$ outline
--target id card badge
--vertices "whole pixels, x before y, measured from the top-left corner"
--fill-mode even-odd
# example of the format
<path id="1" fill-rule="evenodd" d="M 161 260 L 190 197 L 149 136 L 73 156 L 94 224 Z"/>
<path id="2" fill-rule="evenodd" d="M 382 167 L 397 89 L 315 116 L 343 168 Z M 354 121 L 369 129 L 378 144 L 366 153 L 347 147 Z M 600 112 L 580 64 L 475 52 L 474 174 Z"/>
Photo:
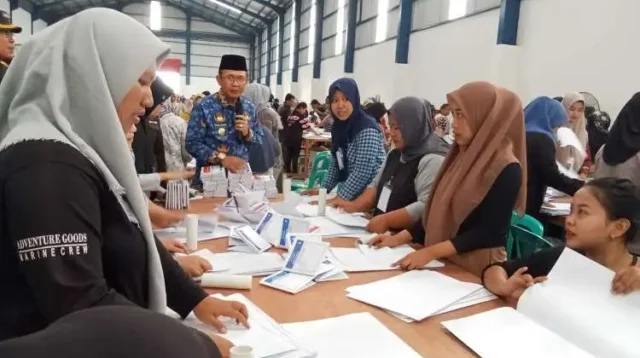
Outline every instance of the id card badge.
<path id="1" fill-rule="evenodd" d="M 339 169 L 340 170 L 344 169 L 344 162 L 343 153 L 341 148 L 339 148 L 336 152 L 336 157 Z"/>
<path id="2" fill-rule="evenodd" d="M 385 212 L 387 211 L 388 204 L 391 192 L 391 188 L 389 184 L 390 183 L 388 183 L 383 186 L 382 190 L 378 199 L 377 207 L 380 211 Z"/>

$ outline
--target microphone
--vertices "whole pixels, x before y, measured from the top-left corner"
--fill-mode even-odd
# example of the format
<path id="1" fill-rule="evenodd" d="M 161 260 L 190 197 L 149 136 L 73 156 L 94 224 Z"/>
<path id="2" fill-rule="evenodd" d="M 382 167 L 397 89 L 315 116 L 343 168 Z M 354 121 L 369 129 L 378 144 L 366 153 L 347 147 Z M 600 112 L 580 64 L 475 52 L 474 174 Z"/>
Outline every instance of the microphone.
<path id="1" fill-rule="evenodd" d="M 244 113 L 241 101 L 238 99 L 236 103 L 235 108 L 236 122 L 238 116 L 244 116 Z M 243 138 L 242 132 L 238 132 L 239 139 L 242 140 Z"/>

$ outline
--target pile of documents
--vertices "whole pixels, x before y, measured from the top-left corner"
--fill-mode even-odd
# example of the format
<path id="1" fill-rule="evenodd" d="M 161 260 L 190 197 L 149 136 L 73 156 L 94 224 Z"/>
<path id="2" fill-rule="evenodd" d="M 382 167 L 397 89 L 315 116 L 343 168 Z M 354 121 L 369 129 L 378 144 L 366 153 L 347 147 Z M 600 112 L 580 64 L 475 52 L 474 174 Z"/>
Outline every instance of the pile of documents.
<path id="1" fill-rule="evenodd" d="M 170 180 L 167 184 L 167 190 L 165 198 L 165 204 L 167 209 L 172 210 L 187 210 L 189 207 L 189 182 L 185 180 Z"/>
<path id="2" fill-rule="evenodd" d="M 241 185 L 245 188 L 251 188 L 253 184 L 253 176 L 252 171 L 248 163 L 247 163 L 245 168 L 237 173 L 233 173 L 229 172 L 228 177 L 228 187 L 230 192 L 234 193 L 237 191 L 245 191 L 240 187 Z"/>
<path id="3" fill-rule="evenodd" d="M 369 313 L 356 313 L 343 316 L 312 321 L 295 323 L 283 324 L 283 328 L 287 331 L 299 342 L 310 349 L 317 352 L 317 357 L 346 358 L 362 357 L 371 358 L 417 358 L 421 356 L 398 337 L 373 316 Z M 286 358 L 295 357 L 287 355 Z"/>
<path id="4" fill-rule="evenodd" d="M 217 166 L 207 166 L 202 168 L 200 177 L 202 181 L 203 185 L 203 191 L 205 197 L 228 197 L 228 183 L 225 172 L 224 168 Z"/>
<path id="5" fill-rule="evenodd" d="M 261 219 L 256 228 L 256 232 L 272 245 L 281 248 L 288 248 L 290 245 L 290 241 L 286 239 L 289 234 L 304 234 L 309 232 L 310 226 L 309 222 L 301 218 L 288 217 L 280 214 L 272 210 L 268 210 Z"/>
<path id="6" fill-rule="evenodd" d="M 329 249 L 330 244 L 313 240 L 295 239 L 287 257 L 281 270 L 263 279 L 261 284 L 287 292 L 294 294 L 299 292 L 315 284 L 315 278 L 335 268 L 330 264 L 324 263 L 326 254 Z"/>
<path id="7" fill-rule="evenodd" d="M 271 175 L 256 175 L 253 180 L 252 190 L 257 191 L 265 191 L 266 197 L 272 199 L 278 197 L 278 191 L 275 178 Z"/>
<path id="8" fill-rule="evenodd" d="M 571 205 L 568 195 L 559 191 L 549 187 L 546 191 L 543 204 L 541 208 L 541 212 L 548 215 L 553 216 L 566 216 L 570 214 Z"/>
<path id="9" fill-rule="evenodd" d="M 213 268 L 212 272 L 223 272 L 227 274 L 238 275 L 263 276 L 271 274 L 280 270 L 284 263 L 284 259 L 280 254 L 269 252 L 256 254 L 237 252 L 213 253 L 209 250 L 203 249 L 190 254 L 199 256 L 210 262 Z"/>
<path id="10" fill-rule="evenodd" d="M 236 252 L 255 253 L 265 252 L 273 246 L 258 234 L 254 229 L 247 225 L 244 226 L 231 228 L 228 243 L 229 246 L 228 251 Z"/>
<path id="11" fill-rule="evenodd" d="M 420 321 L 426 318 L 495 298 L 495 296 L 484 297 L 486 291 L 481 285 L 460 281 L 440 273 L 428 270 L 415 270 L 390 278 L 362 285 L 347 287 L 347 297 L 381 308 L 406 321 Z M 479 291 L 483 292 L 483 296 L 476 299 L 473 295 Z"/>
<path id="12" fill-rule="evenodd" d="M 252 302 L 243 295 L 238 293 L 229 296 L 213 295 L 215 298 L 232 301 L 237 301 L 242 303 L 247 307 L 249 318 L 250 329 L 246 328 L 232 319 L 224 317 L 219 317 L 227 329 L 227 333 L 220 335 L 230 341 L 237 346 L 249 346 L 253 348 L 255 358 L 278 357 L 286 357 L 309 358 L 317 356 L 316 352 L 310 349 L 305 347 L 300 343 L 287 331 L 279 324 Z M 182 322 L 186 325 L 209 334 L 212 330 L 212 327 L 203 323 L 192 313 Z"/>
<path id="13" fill-rule="evenodd" d="M 615 297 L 610 290 L 615 273 L 566 247 L 549 275 L 546 282 L 534 285 L 525 291 L 518 303 L 517 311 L 510 308 L 501 308 L 464 318 L 445 322 L 441 324 L 482 357 L 513 357 L 515 352 L 521 357 L 640 357 L 640 345 L 636 342 L 640 332 L 640 292 Z"/>
<path id="14" fill-rule="evenodd" d="M 346 272 L 361 272 L 378 271 L 395 270 L 400 268 L 391 266 L 391 265 L 416 250 L 407 245 L 403 245 L 393 248 L 386 247 L 377 249 L 361 244 L 354 248 L 341 248 L 335 247 L 330 249 L 330 254 L 333 261 Z M 426 268 L 435 268 L 445 266 L 440 262 L 435 260 L 427 264 Z"/>
<path id="15" fill-rule="evenodd" d="M 307 219 L 311 225 L 312 232 L 318 231 L 325 239 L 336 237 L 352 237 L 359 238 L 370 234 L 367 230 L 361 227 L 353 226 L 347 226 L 339 224 L 324 216 L 308 217 Z"/>

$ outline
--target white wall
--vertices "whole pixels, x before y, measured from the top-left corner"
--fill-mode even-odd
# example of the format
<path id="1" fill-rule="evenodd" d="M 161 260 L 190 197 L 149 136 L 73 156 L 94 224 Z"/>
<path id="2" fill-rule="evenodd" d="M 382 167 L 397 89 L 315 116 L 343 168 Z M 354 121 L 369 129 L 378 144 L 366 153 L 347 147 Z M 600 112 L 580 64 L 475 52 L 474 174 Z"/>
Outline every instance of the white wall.
<path id="1" fill-rule="evenodd" d="M 599 99 L 602 108 L 615 116 L 632 94 L 640 90 L 640 50 L 636 50 L 632 42 L 640 33 L 640 24 L 636 17 L 640 10 L 640 0 L 524 0 L 521 9 L 518 42 L 517 46 L 496 46 L 499 10 L 492 10 L 417 32 L 412 33 L 408 65 L 395 64 L 395 39 L 357 50 L 355 54 L 354 74 L 348 74 L 359 82 L 362 98 L 379 94 L 388 105 L 404 95 L 415 95 L 429 99 L 437 106 L 445 101 L 446 93 L 469 81 L 487 80 L 514 90 L 521 96 L 524 104 L 539 95 L 559 96 L 569 91 L 589 91 Z M 289 88 L 299 89 L 296 95 L 306 101 L 316 98 L 322 100 L 331 82 L 344 75 L 344 55 L 323 59 L 321 79 L 313 81 L 311 71 L 306 71 L 311 65 L 300 67 L 298 84 L 283 82 L 283 92 L 287 94 Z M 282 99 L 283 94 L 275 93 Z"/>
<path id="2" fill-rule="evenodd" d="M 181 92 L 186 95 L 197 93 L 207 90 L 213 93 L 219 89 L 216 79 L 219 64 L 222 54 L 238 54 L 250 59 L 250 47 L 248 43 L 209 41 L 192 40 L 191 53 L 191 78 L 190 85 L 186 85 L 186 44 L 184 39 L 172 38 L 160 38 L 171 46 L 170 58 L 176 58 L 181 60 L 183 65 L 181 72 L 182 84 Z M 183 11 L 167 5 L 162 5 L 162 29 L 186 31 L 186 16 Z M 149 21 L 149 4 L 134 3 L 124 7 L 123 11 L 147 26 Z M 234 33 L 215 24 L 206 22 L 201 19 L 193 18 L 191 27 L 193 31 L 207 32 L 221 34 L 234 34 Z"/>

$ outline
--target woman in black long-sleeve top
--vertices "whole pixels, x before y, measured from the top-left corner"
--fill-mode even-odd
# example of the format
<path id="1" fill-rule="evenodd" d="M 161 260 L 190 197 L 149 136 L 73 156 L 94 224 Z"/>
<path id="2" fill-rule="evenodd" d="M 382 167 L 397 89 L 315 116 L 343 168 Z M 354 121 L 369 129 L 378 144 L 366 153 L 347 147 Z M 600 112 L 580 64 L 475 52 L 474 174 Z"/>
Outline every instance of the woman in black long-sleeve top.
<path id="1" fill-rule="evenodd" d="M 448 101 L 454 109 L 454 122 L 455 142 L 441 167 L 421 225 L 417 225 L 413 232 L 405 231 L 393 236 L 380 236 L 372 242 L 377 246 L 394 246 L 411 241 L 418 242 L 427 246 L 398 261 L 398 265 L 405 269 L 419 269 L 433 259 L 447 258 L 478 276 L 487 263 L 501 260 L 504 256 L 503 249 L 512 211 L 516 209 L 523 215 L 526 199 L 526 166 L 526 155 L 522 106 L 517 96 L 513 93 L 484 82 L 475 82 L 466 85 L 448 95 Z"/>
<path id="2" fill-rule="evenodd" d="M 96 8 L 83 11 L 59 23 L 23 44 L 15 62 L 15 72 L 9 72 L 0 89 L 0 314 L 0 341 L 37 332 L 72 312 L 103 305 L 136 305 L 163 314 L 168 306 L 185 318 L 192 312 L 202 321 L 223 330 L 225 326 L 216 318 L 222 315 L 246 321 L 246 309 L 240 302 L 229 302 L 211 297 L 185 273 L 153 235 L 147 200 L 142 191 L 126 138 L 134 128 L 145 108 L 152 105 L 151 84 L 156 76 L 155 69 L 168 55 L 170 48 L 134 19 L 113 10 Z"/>
<path id="3" fill-rule="evenodd" d="M 583 183 L 579 180 L 570 178 L 560 173 L 556 161 L 555 130 L 568 120 L 566 112 L 560 103 L 548 97 L 538 97 L 524 109 L 526 133 L 528 175 L 527 194 L 527 214 L 539 219 L 544 219 L 540 216 L 540 211 L 548 185 L 571 196 L 582 187 Z"/>

